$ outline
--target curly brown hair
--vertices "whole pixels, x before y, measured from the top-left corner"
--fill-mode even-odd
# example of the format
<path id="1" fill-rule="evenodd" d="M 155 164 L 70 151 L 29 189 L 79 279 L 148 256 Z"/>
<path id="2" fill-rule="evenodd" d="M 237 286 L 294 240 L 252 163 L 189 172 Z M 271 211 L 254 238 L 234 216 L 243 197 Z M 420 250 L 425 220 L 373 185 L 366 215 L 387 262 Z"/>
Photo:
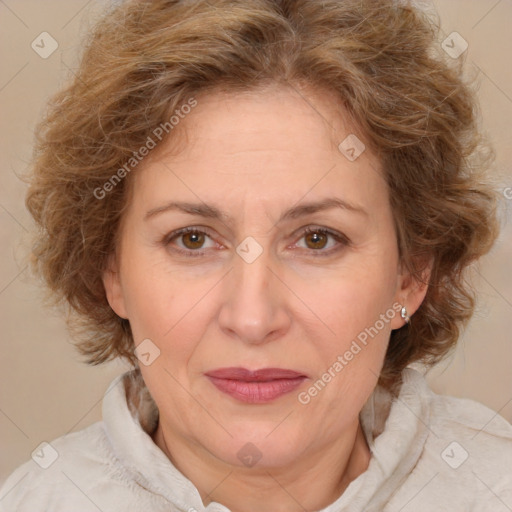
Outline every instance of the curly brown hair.
<path id="1" fill-rule="evenodd" d="M 127 200 L 129 175 L 110 187 L 104 199 L 98 199 L 98 192 L 146 142 L 149 134 L 195 94 L 216 90 L 250 90 L 264 83 L 305 84 L 335 92 L 359 128 L 371 150 L 378 155 L 389 187 L 401 262 L 420 281 L 426 256 L 434 258 L 426 297 L 410 324 L 392 332 L 380 382 L 389 387 L 400 380 L 401 370 L 415 360 L 433 364 L 454 346 L 464 325 L 473 313 L 475 296 L 466 274 L 467 266 L 489 250 L 497 235 L 496 193 L 485 177 L 495 155 L 477 125 L 478 104 L 471 83 L 463 77 L 464 58 L 452 59 L 442 52 L 438 17 L 416 9 L 410 2 L 387 0 L 139 0 L 122 2 L 106 11 L 90 34 L 75 78 L 51 99 L 47 114 L 38 127 L 26 204 L 39 228 L 32 251 L 33 268 L 44 278 L 54 300 L 70 306 L 69 325 L 74 328 L 78 347 L 94 365 L 120 355 L 136 365 L 129 322 L 117 316 L 108 304 L 101 275 L 118 242 L 119 226 Z"/>

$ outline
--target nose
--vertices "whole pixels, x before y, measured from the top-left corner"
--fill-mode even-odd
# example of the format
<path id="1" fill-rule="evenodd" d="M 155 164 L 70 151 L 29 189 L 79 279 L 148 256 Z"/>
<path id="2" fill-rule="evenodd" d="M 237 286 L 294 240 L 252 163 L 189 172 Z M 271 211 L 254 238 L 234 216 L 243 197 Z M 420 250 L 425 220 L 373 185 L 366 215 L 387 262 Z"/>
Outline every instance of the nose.
<path id="1" fill-rule="evenodd" d="M 232 270 L 225 285 L 224 296 L 218 319 L 221 329 L 229 336 L 250 344 L 263 344 L 283 336 L 287 331 L 291 322 L 289 313 L 286 307 L 286 287 L 271 268 L 271 262 L 268 254 L 268 250 L 264 249 L 262 254 L 253 262 L 249 263 L 237 255 L 235 256 Z"/>

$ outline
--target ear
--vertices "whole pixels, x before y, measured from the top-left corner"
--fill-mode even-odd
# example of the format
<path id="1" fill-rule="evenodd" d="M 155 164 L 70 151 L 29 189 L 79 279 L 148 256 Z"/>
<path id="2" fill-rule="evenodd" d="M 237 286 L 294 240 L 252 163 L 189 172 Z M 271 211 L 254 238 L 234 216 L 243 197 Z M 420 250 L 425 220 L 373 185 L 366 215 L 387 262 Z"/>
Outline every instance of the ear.
<path id="1" fill-rule="evenodd" d="M 115 254 L 111 254 L 108 259 L 107 267 L 104 271 L 102 277 L 107 299 L 112 309 L 119 317 L 127 319 L 128 317 L 126 310 L 123 291 L 121 283 L 118 263 L 117 263 Z"/>
<path id="2" fill-rule="evenodd" d="M 427 292 L 434 261 L 433 256 L 421 261 L 422 269 L 419 276 L 413 276 L 401 263 L 400 268 L 400 272 L 398 276 L 397 290 L 395 298 L 395 302 L 406 308 L 408 316 L 411 318 L 418 309 L 423 301 Z M 391 320 L 391 329 L 399 329 L 407 322 L 401 317 L 400 312 Z"/>

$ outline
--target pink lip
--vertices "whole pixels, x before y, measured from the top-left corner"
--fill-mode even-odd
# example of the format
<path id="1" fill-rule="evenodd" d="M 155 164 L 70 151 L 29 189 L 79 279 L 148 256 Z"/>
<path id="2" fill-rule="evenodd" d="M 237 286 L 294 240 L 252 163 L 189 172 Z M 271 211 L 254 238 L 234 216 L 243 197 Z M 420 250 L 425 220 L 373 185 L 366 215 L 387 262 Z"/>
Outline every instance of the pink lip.
<path id="1" fill-rule="evenodd" d="M 214 385 L 221 391 L 241 401 L 251 403 L 263 403 L 268 402 L 294 390 L 306 379 L 306 375 L 291 370 L 275 368 L 268 368 L 252 371 L 242 368 L 222 368 L 205 373 Z"/>

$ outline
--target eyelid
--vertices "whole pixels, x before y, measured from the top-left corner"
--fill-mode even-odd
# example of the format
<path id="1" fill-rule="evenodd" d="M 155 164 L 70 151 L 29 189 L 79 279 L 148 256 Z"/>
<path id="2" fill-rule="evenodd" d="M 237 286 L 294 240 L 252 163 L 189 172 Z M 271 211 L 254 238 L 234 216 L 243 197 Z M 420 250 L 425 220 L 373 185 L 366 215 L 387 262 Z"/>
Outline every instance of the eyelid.
<path id="1" fill-rule="evenodd" d="M 177 229 L 165 235 L 162 242 L 170 242 L 172 239 L 177 238 L 181 235 L 186 234 L 192 232 L 202 233 L 207 235 L 212 239 L 212 234 L 209 228 L 202 226 L 189 226 Z"/>
<path id="2" fill-rule="evenodd" d="M 183 235 L 189 233 L 201 233 L 206 235 L 213 241 L 219 245 L 223 245 L 215 241 L 214 237 L 211 230 L 203 226 L 189 226 L 175 230 L 168 234 L 164 236 L 161 242 L 164 246 L 170 245 L 171 241 L 178 238 Z M 174 251 L 187 255 L 201 255 L 205 253 L 205 250 L 199 249 L 194 251 L 181 248 L 177 247 Z"/>
<path id="3" fill-rule="evenodd" d="M 326 250 L 319 249 L 319 250 L 310 249 L 310 250 L 301 248 L 315 257 L 329 256 L 333 253 L 337 252 L 342 248 L 351 246 L 351 241 L 346 235 L 333 229 L 320 226 L 311 225 L 301 228 L 294 236 L 294 238 L 302 239 L 306 234 L 318 232 L 322 233 L 334 239 L 338 244 L 337 246 Z"/>

